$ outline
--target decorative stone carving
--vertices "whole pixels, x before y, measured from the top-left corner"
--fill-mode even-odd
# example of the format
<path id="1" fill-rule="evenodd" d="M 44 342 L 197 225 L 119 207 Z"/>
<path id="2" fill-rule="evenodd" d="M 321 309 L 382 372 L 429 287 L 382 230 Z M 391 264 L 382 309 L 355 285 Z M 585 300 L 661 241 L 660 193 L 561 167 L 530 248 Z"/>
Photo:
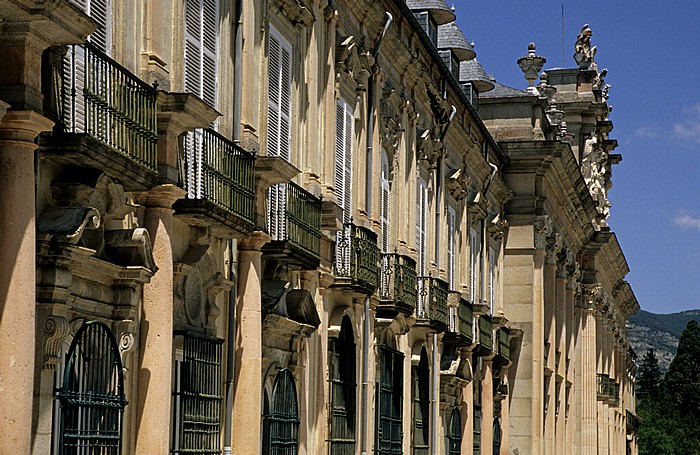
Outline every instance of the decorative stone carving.
<path id="1" fill-rule="evenodd" d="M 508 222 L 507 222 L 502 214 L 498 214 L 488 223 L 487 230 L 491 238 L 495 241 L 500 241 L 504 236 L 508 226 Z"/>
<path id="2" fill-rule="evenodd" d="M 432 166 L 436 163 L 437 159 L 443 154 L 444 148 L 438 137 L 429 130 L 421 130 L 419 129 L 417 133 L 417 158 L 420 160 L 425 160 Z"/>
<path id="3" fill-rule="evenodd" d="M 582 285 L 582 295 L 581 304 L 582 308 L 591 311 L 595 311 L 597 307 L 598 303 L 602 297 L 602 285 L 599 283 L 589 283 Z"/>
<path id="4" fill-rule="evenodd" d="M 360 49 L 353 36 L 341 37 L 343 36 L 337 35 L 335 63 L 336 65 L 336 71 L 338 75 L 345 74 L 351 78 L 355 82 L 357 90 L 361 91 L 366 90 L 368 80 L 375 62 L 374 58 L 368 51 L 364 51 Z"/>
<path id="5" fill-rule="evenodd" d="M 539 250 L 544 250 L 548 247 L 547 238 L 551 236 L 553 232 L 553 224 L 551 219 L 548 215 L 538 216 L 534 223 L 535 233 L 535 248 Z"/>
<path id="6" fill-rule="evenodd" d="M 441 93 L 436 89 L 430 83 L 426 82 L 426 90 L 428 97 L 430 107 L 434 117 L 435 123 L 438 125 L 445 125 L 449 121 L 451 109 L 447 102 L 443 98 Z"/>
<path id="7" fill-rule="evenodd" d="M 400 112 L 400 108 L 402 104 L 402 99 L 391 85 L 387 83 L 387 85 L 380 100 L 380 113 L 381 117 L 380 128 L 382 147 L 388 152 L 390 157 L 395 156 L 397 150 L 399 139 L 399 134 L 404 130 L 401 121 Z M 390 158 L 390 163 L 393 161 Z"/>
<path id="8" fill-rule="evenodd" d="M 537 94 L 538 90 L 534 86 L 534 82 L 538 77 L 539 73 L 546 62 L 545 58 L 536 54 L 536 46 L 534 42 L 528 44 L 528 55 L 523 57 L 519 58 L 517 62 L 521 70 L 524 74 L 524 78 L 528 81 L 528 90 L 530 93 Z"/>
<path id="9" fill-rule="evenodd" d="M 595 46 L 591 47 L 591 41 L 592 31 L 589 27 L 589 24 L 585 24 L 581 29 L 577 37 L 575 44 L 575 50 L 574 59 L 580 68 L 590 68 L 595 67 L 595 63 L 594 58 L 597 50 Z"/>
<path id="10" fill-rule="evenodd" d="M 313 12 L 314 8 L 311 4 L 307 5 L 305 0 L 276 0 L 279 5 L 279 10 L 289 18 L 293 25 L 303 25 L 310 26 L 316 19 Z"/>
<path id="11" fill-rule="evenodd" d="M 447 172 L 446 181 L 446 186 L 451 195 L 458 201 L 460 201 L 467 197 L 469 193 L 469 186 L 471 183 L 472 179 L 468 176 L 466 166 L 464 166 L 460 169 L 454 170 Z"/>
<path id="12" fill-rule="evenodd" d="M 546 262 L 549 264 L 556 265 L 558 260 L 559 254 L 563 247 L 563 239 L 561 233 L 555 232 L 546 238 L 547 247 L 547 251 Z"/>
<path id="13" fill-rule="evenodd" d="M 608 156 L 598 139 L 598 134 L 594 131 L 589 138 L 585 141 L 581 162 L 581 171 L 590 193 L 593 199 L 597 204 L 597 210 L 604 220 L 608 218 L 609 214 L 610 203 L 607 197 L 607 192 Z"/>
<path id="14" fill-rule="evenodd" d="M 61 359 L 61 349 L 63 344 L 70 332 L 70 327 L 67 319 L 64 316 L 48 315 L 44 322 L 44 344 L 43 369 L 51 370 L 55 370 Z"/>

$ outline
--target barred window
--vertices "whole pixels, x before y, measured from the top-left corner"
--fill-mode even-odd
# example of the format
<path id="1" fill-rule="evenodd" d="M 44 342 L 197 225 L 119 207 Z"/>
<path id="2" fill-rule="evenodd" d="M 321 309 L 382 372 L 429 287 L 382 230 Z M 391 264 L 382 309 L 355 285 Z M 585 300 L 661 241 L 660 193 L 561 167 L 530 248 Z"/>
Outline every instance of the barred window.
<path id="1" fill-rule="evenodd" d="M 222 339 L 208 339 L 187 335 L 178 335 L 175 341 L 176 346 L 181 343 L 181 348 L 176 348 L 176 356 L 174 368 L 173 401 L 173 415 L 172 454 L 196 453 L 201 454 L 220 454 L 221 406 L 223 400 L 221 363 L 222 355 Z"/>
<path id="2" fill-rule="evenodd" d="M 430 375 L 429 364 L 426 349 L 422 348 L 420 358 L 418 365 L 412 369 L 412 377 L 414 386 L 413 391 L 413 455 L 428 455 L 430 446 L 429 444 L 430 422 L 430 399 L 429 395 L 430 385 Z"/>
<path id="3" fill-rule="evenodd" d="M 450 417 L 447 435 L 448 445 L 447 451 L 449 455 L 461 455 L 461 449 L 462 437 L 461 418 L 459 408 L 455 407 L 452 410 Z M 498 454 L 498 452 L 494 452 L 494 454 Z"/>
<path id="4" fill-rule="evenodd" d="M 298 451 L 298 438 L 299 418 L 296 388 L 294 378 L 290 370 L 282 369 L 278 374 L 274 384 L 270 402 L 265 403 L 263 426 L 263 455 L 296 455 Z"/>
<path id="5" fill-rule="evenodd" d="M 402 442 L 403 438 L 402 429 L 403 362 L 404 358 L 403 354 L 386 346 L 379 346 L 380 360 L 380 379 L 377 388 L 377 416 L 376 420 L 375 445 L 377 455 L 403 455 Z"/>
<path id="6" fill-rule="evenodd" d="M 63 375 L 63 382 L 56 395 L 60 405 L 60 427 L 57 453 L 64 455 L 74 455 L 88 453 L 98 453 L 104 455 L 121 455 L 122 422 L 123 410 L 127 403 L 124 393 L 122 364 L 114 335 L 106 325 L 97 321 L 90 321 L 83 324 L 76 334 L 69 349 Z"/>
<path id="7" fill-rule="evenodd" d="M 356 348 L 351 321 L 346 315 L 342 321 L 341 328 L 338 338 L 330 338 L 330 350 L 329 374 L 331 386 L 330 455 L 351 455 L 355 454 L 356 434 L 355 426 L 356 422 Z"/>

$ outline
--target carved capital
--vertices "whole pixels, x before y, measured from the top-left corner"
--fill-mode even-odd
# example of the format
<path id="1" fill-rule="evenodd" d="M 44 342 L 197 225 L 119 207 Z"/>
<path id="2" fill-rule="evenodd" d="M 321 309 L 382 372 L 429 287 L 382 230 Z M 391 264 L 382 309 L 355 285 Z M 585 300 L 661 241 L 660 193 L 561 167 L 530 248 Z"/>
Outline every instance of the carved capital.
<path id="1" fill-rule="evenodd" d="M 535 248 L 539 250 L 545 250 L 548 246 L 547 239 L 552 235 L 553 231 L 553 224 L 549 216 L 546 215 L 537 217 L 534 223 L 535 233 Z"/>
<path id="2" fill-rule="evenodd" d="M 67 319 L 64 316 L 48 315 L 44 322 L 44 352 L 42 369 L 55 370 L 61 359 L 61 349 L 62 345 L 70 333 L 70 327 Z"/>

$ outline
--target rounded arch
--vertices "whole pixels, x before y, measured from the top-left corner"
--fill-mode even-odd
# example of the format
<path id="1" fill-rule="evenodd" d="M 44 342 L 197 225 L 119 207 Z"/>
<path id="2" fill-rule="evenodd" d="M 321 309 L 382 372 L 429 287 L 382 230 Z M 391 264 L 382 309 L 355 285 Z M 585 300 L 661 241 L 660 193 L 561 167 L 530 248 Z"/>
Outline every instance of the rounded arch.
<path id="1" fill-rule="evenodd" d="M 347 319 L 353 334 L 355 344 L 359 344 L 360 340 L 360 330 L 357 323 L 354 310 L 351 306 L 345 305 L 340 305 L 335 307 L 329 315 L 328 324 L 328 334 L 329 338 L 335 338 L 339 337 L 345 319 Z"/>
<path id="2" fill-rule="evenodd" d="M 275 379 L 270 399 L 267 405 L 267 411 L 264 415 L 263 422 L 263 455 L 271 455 L 282 453 L 292 455 L 297 454 L 298 450 L 299 411 L 296 384 L 293 374 L 289 369 L 283 368 L 278 373 Z"/>
<path id="3" fill-rule="evenodd" d="M 337 338 L 329 338 L 329 363 L 330 401 L 329 440 L 331 448 L 331 453 L 354 453 L 356 440 L 357 376 L 356 378 L 357 364 L 356 346 L 351 319 L 345 314 L 341 321 L 341 327 Z"/>
<path id="4" fill-rule="evenodd" d="M 447 455 L 461 455 L 462 433 L 462 418 L 459 407 L 455 406 L 450 413 L 449 419 L 447 423 L 447 447 L 446 449 Z"/>

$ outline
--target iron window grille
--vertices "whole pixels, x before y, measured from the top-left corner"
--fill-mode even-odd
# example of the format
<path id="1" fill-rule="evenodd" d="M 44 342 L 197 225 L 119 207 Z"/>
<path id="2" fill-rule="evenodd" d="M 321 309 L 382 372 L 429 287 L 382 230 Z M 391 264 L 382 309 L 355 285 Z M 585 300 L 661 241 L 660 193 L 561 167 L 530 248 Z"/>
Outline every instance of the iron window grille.
<path id="1" fill-rule="evenodd" d="M 263 424 L 263 455 L 296 455 L 298 451 L 298 439 L 299 417 L 297 395 L 294 377 L 289 369 L 280 369 L 274 384 L 270 403 L 266 406 Z"/>
<path id="2" fill-rule="evenodd" d="M 98 321 L 91 321 L 83 324 L 76 334 L 67 353 L 62 385 L 57 391 L 57 398 L 60 404 L 60 426 L 58 450 L 59 455 L 81 455 L 86 454 L 117 455 L 121 454 L 121 447 L 123 411 L 127 403 L 124 393 L 123 370 L 118 348 L 115 338 L 108 326 Z"/>
<path id="3" fill-rule="evenodd" d="M 343 317 L 339 338 L 330 338 L 330 369 L 331 405 L 330 428 L 330 455 L 354 455 L 356 442 L 356 346 L 354 342 L 352 327 L 349 318 Z"/>
<path id="4" fill-rule="evenodd" d="M 402 444 L 403 437 L 402 428 L 403 365 L 404 355 L 400 352 L 385 346 L 379 346 L 380 364 L 380 379 L 377 388 L 378 400 L 375 437 L 375 455 L 403 455 Z"/>
<path id="5" fill-rule="evenodd" d="M 413 368 L 412 375 L 414 387 L 413 396 L 413 455 L 428 455 L 430 447 L 430 398 L 429 393 L 430 375 L 427 354 L 424 348 L 420 356 L 420 360 L 417 366 Z"/>
<path id="6" fill-rule="evenodd" d="M 447 434 L 448 446 L 447 450 L 449 455 L 461 455 L 462 432 L 461 425 L 461 417 L 459 412 L 459 408 L 455 407 L 452 410 L 450 417 L 448 430 Z M 497 452 L 493 453 L 497 455 Z"/>
<path id="7" fill-rule="evenodd" d="M 220 454 L 221 406 L 223 400 L 221 363 L 222 357 L 222 340 L 202 338 L 184 334 L 182 344 L 182 359 L 176 359 L 175 364 L 173 392 L 173 415 L 172 454 L 185 454 L 189 453 L 206 454 Z"/>

